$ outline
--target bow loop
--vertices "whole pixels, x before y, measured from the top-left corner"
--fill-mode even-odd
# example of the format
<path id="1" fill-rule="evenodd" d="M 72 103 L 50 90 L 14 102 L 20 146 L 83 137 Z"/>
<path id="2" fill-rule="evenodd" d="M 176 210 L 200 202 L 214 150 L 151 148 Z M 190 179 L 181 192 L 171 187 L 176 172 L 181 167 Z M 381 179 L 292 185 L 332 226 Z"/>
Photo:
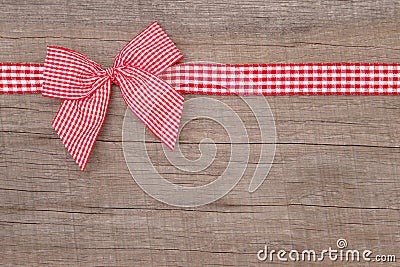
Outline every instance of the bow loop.
<path id="1" fill-rule="evenodd" d="M 86 98 L 104 83 L 107 77 L 98 74 L 104 70 L 98 64 L 87 57 L 73 50 L 65 48 L 53 46 L 49 46 L 47 49 L 47 53 L 44 67 L 43 76 L 44 80 L 43 85 L 42 95 L 55 98 L 72 100 Z"/>
<path id="2" fill-rule="evenodd" d="M 124 48 L 119 52 L 114 61 L 114 67 L 135 67 L 153 74 L 153 75 L 157 75 L 173 65 L 177 62 L 184 58 L 183 56 L 172 41 L 162 29 L 157 22 L 154 22 L 124 46 Z"/>

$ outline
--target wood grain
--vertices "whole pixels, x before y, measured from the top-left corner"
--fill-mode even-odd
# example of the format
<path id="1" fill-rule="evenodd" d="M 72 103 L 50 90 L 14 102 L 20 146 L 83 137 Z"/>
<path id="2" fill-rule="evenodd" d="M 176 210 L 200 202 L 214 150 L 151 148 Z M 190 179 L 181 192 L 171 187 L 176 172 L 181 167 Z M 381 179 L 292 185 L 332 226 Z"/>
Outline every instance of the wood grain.
<path id="1" fill-rule="evenodd" d="M 182 209 L 162 204 L 144 193 L 131 177 L 123 157 L 121 131 L 125 107 L 118 89 L 114 87 L 109 112 L 86 171 L 81 173 L 50 125 L 60 102 L 36 95 L 17 96 L 5 95 L 0 97 L 0 181 L 0 265 L 7 266 L 242 266 L 268 265 L 257 260 L 256 252 L 266 244 L 278 249 L 322 249 L 335 246 L 337 238 L 346 238 L 351 249 L 371 249 L 376 254 L 396 254 L 400 259 L 400 152 L 400 96 L 311 96 L 267 97 L 275 118 L 277 130 L 277 150 L 271 172 L 262 186 L 252 195 L 246 191 L 258 157 L 259 139 L 254 119 L 238 97 L 213 97 L 230 105 L 245 122 L 250 133 L 252 150 L 248 170 L 233 191 L 215 203 L 198 208 Z M 59 1 L 0 1 L 0 62 L 43 62 L 46 44 L 59 45 L 80 51 L 105 67 L 111 66 L 113 57 L 124 44 L 153 20 L 157 20 L 185 55 L 185 62 L 202 60 L 227 63 L 308 62 L 400 62 L 400 3 L 394 0 L 368 1 L 171 1 Z M 171 181 L 194 186 L 208 183 L 221 175 L 229 159 L 226 153 L 221 153 L 210 168 L 199 174 L 181 176 L 159 152 L 159 144 L 148 134 L 146 142 L 157 169 Z M 199 157 L 197 146 L 200 137 L 215 125 L 210 122 L 194 121 L 185 127 L 180 137 L 181 146 L 189 158 Z M 365 263 L 326 262 L 322 263 L 271 263 L 276 266 L 365 266 Z M 210 134 L 221 151 L 230 150 L 224 131 L 214 131 Z M 398 262 L 388 264 L 384 266 L 398 266 Z M 184 96 L 188 99 L 199 96 Z"/>

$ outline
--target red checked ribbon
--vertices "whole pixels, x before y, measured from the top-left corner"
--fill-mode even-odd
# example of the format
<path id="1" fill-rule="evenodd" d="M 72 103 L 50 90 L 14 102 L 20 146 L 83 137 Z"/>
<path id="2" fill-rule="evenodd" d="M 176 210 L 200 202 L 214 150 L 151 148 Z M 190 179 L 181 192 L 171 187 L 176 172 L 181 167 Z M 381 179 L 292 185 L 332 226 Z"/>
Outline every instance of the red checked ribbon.
<path id="1" fill-rule="evenodd" d="M 199 94 L 232 95 L 344 94 L 370 95 L 381 94 L 400 94 L 400 64 L 362 63 L 288 64 L 242 64 L 238 65 L 224 64 L 174 64 L 184 57 L 157 23 L 153 23 L 127 44 L 116 57 L 112 68 L 104 70 L 99 65 L 83 55 L 70 49 L 52 46 L 48 47 L 45 64 L 0 64 L 0 94 L 13 94 L 40 93 L 44 96 L 62 99 L 62 103 L 52 124 L 65 146 L 82 170 L 84 170 L 95 142 L 105 119 L 113 82 L 119 86 L 124 100 L 133 113 L 146 125 L 148 129 L 168 147 L 173 149 L 177 136 L 184 99 L 182 93 Z"/>

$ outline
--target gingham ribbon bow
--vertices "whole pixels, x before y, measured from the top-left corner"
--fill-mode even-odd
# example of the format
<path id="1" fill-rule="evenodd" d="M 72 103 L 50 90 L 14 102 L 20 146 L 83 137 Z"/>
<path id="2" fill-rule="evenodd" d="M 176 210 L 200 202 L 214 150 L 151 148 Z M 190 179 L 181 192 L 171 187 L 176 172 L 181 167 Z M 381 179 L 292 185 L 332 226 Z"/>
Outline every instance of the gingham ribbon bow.
<path id="1" fill-rule="evenodd" d="M 184 98 L 167 83 L 156 76 L 167 68 L 183 58 L 180 52 L 158 24 L 154 22 L 125 46 L 116 57 L 112 68 L 104 70 L 96 63 L 78 52 L 64 48 L 52 46 L 48 47 L 43 73 L 43 83 L 41 92 L 44 96 L 62 99 L 63 101 L 53 122 L 53 126 L 66 147 L 82 170 L 84 170 L 91 152 L 106 116 L 113 82 L 120 87 L 123 98 L 127 105 L 155 136 L 171 149 L 173 149 L 177 136 Z"/>
<path id="2" fill-rule="evenodd" d="M 342 95 L 400 95 L 400 63 L 290 63 L 268 64 L 219 64 L 203 63 L 173 64 L 183 58 L 179 51 L 157 23 L 153 23 L 124 47 L 115 59 L 113 67 L 105 70 L 85 56 L 69 49 L 57 47 L 49 47 L 45 64 L 0 63 L 0 94 L 21 94 L 40 93 L 46 96 L 62 99 L 62 104 L 53 122 L 54 127 L 68 150 L 83 171 L 104 121 L 110 97 L 112 83 L 119 85 L 126 104 L 148 128 L 166 145 L 172 150 L 176 141 L 183 103 L 183 97 L 180 93 L 223 95 L 291 95 L 295 94 Z"/>

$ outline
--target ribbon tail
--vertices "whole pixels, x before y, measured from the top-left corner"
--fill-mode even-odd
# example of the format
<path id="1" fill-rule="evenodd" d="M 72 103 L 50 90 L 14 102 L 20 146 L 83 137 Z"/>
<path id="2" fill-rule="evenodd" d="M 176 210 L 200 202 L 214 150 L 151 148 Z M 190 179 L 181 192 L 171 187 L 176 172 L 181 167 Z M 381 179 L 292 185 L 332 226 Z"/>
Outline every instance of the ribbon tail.
<path id="1" fill-rule="evenodd" d="M 160 141 L 166 145 L 169 149 L 173 150 L 177 139 L 184 100 L 184 96 L 173 89 L 170 85 L 150 73 L 140 71 L 140 75 L 131 76 L 129 77 L 117 78 L 120 86 L 122 95 L 126 103 L 131 110 Z"/>
<path id="2" fill-rule="evenodd" d="M 111 80 L 100 87 L 89 97 L 77 100 L 63 100 L 63 101 L 56 116 L 53 121 L 53 126 L 66 148 L 82 170 L 84 171 L 89 158 L 98 135 L 104 122 L 106 115 L 110 98 L 111 88 Z"/>

